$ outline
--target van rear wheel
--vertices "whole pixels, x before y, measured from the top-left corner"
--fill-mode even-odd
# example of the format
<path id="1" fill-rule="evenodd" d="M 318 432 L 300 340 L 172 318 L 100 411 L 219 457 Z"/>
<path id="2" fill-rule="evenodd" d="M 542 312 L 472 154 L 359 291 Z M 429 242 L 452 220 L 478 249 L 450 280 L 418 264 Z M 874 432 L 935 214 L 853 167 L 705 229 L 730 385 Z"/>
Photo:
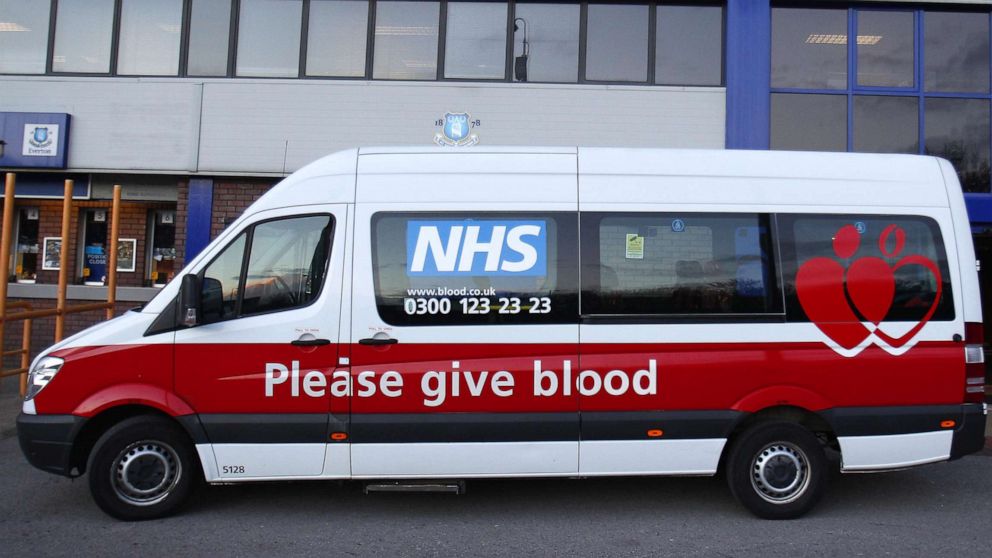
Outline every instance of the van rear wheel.
<path id="1" fill-rule="evenodd" d="M 196 461 L 188 437 L 178 426 L 165 418 L 156 416 L 138 416 L 123 421 L 106 431 L 95 444 L 88 463 L 89 485 L 94 500 L 103 511 L 116 518 L 124 520 L 139 520 L 163 517 L 172 513 L 182 505 L 191 491 L 196 473 Z"/>
<path id="2" fill-rule="evenodd" d="M 741 504 L 755 515 L 768 519 L 788 519 L 800 517 L 811 509 L 822 495 L 825 486 L 827 460 L 817 437 L 798 424 L 782 422 L 759 424 L 742 433 L 733 443 L 727 462 L 727 479 L 732 493 Z"/>

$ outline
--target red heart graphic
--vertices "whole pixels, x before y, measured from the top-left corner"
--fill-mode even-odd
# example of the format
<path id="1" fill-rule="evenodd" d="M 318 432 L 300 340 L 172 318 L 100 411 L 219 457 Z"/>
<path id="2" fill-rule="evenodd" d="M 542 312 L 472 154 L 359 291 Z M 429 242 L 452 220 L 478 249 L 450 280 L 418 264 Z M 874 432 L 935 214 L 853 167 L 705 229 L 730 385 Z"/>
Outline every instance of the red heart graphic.
<path id="1" fill-rule="evenodd" d="M 893 273 L 903 267 L 911 265 L 921 265 L 930 271 L 936 282 L 936 290 L 934 299 L 926 313 L 914 327 L 900 337 L 892 337 L 880 328 L 875 331 L 876 335 L 891 346 L 897 348 L 901 347 L 911 340 L 926 324 L 935 312 L 942 295 L 942 277 L 939 269 L 935 263 L 928 258 L 920 255 L 912 255 L 901 259 L 892 268 Z"/>
<path id="2" fill-rule="evenodd" d="M 796 275 L 796 290 L 801 305 L 810 320 L 827 336 L 845 349 L 852 349 L 868 338 L 871 333 L 861 322 L 849 306 L 844 290 L 844 269 L 837 261 L 824 257 L 815 257 L 802 264 Z"/>
<path id="3" fill-rule="evenodd" d="M 848 268 L 846 285 L 847 291 L 857 311 L 871 322 L 877 326 L 886 316 L 893 302 L 895 291 L 895 282 L 894 271 L 884 260 L 874 257 L 866 257 L 857 260 Z"/>

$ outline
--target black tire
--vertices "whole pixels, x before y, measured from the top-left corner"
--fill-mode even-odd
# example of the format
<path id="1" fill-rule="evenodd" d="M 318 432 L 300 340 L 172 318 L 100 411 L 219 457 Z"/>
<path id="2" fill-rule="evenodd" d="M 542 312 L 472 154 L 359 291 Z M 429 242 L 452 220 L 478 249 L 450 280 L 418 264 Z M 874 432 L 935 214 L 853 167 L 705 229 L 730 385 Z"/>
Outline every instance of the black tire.
<path id="1" fill-rule="evenodd" d="M 740 503 L 756 516 L 768 519 L 791 519 L 800 517 L 811 509 L 822 495 L 827 477 L 827 462 L 821 445 L 816 436 L 798 424 L 783 422 L 774 422 L 756 425 L 740 434 L 733 442 L 727 461 L 727 479 L 731 492 Z"/>
<path id="2" fill-rule="evenodd" d="M 164 417 L 148 415 L 129 418 L 111 427 L 98 439 L 90 455 L 87 468 L 91 493 L 98 506 L 110 516 L 127 521 L 152 519 L 166 516 L 176 511 L 187 500 L 198 474 L 198 463 L 188 436 L 178 425 Z"/>

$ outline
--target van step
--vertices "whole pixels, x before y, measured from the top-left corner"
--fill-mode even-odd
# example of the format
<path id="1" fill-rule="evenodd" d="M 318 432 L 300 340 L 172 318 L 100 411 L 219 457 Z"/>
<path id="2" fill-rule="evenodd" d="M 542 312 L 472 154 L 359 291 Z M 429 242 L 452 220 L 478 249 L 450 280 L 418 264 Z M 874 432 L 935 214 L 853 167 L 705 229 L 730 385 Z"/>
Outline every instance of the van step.
<path id="1" fill-rule="evenodd" d="M 465 493 L 465 481 L 452 480 L 454 481 L 398 481 L 370 483 L 366 484 L 364 489 L 365 495 L 374 492 L 420 492 L 447 493 L 459 495 Z"/>

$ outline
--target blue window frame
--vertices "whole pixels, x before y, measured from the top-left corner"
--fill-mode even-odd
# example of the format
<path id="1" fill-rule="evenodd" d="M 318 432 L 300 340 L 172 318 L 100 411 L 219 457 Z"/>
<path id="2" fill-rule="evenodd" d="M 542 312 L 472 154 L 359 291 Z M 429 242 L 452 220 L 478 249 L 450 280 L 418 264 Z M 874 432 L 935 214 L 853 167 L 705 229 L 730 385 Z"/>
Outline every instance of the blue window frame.
<path id="1" fill-rule="evenodd" d="M 938 9 L 915 9 L 911 7 L 853 7 L 832 9 L 816 6 L 816 11 L 846 12 L 847 35 L 808 35 L 802 42 L 830 42 L 835 46 L 846 45 L 846 80 L 833 77 L 829 88 L 782 87 L 791 80 L 782 75 L 795 65 L 773 63 L 769 90 L 772 98 L 770 117 L 771 147 L 781 149 L 809 148 L 802 144 L 803 127 L 809 133 L 808 123 L 803 123 L 810 113 L 798 112 L 790 114 L 783 108 L 800 104 L 781 102 L 786 95 L 828 95 L 846 98 L 846 151 L 867 150 L 905 152 L 943 156 L 955 164 L 964 189 L 969 192 L 990 192 L 992 153 L 992 100 L 989 61 L 992 57 L 989 35 L 992 24 L 989 11 L 957 11 Z M 950 69 L 958 74 L 936 86 L 932 74 L 941 64 L 927 64 L 927 40 L 939 40 L 944 34 L 926 35 L 928 15 L 934 28 L 948 23 L 938 20 L 955 14 L 968 18 L 981 45 L 978 49 L 978 67 Z M 883 44 L 901 43 L 896 56 L 902 61 L 890 61 L 887 66 L 875 62 L 873 69 L 890 75 L 858 76 L 866 63 L 866 50 Z M 789 51 L 790 45 L 775 42 L 797 41 L 797 30 L 784 26 L 777 33 L 775 26 L 777 11 L 780 16 L 787 10 L 807 10 L 799 5 L 772 6 L 772 42 L 773 60 L 776 47 Z M 872 104 L 864 101 L 869 96 L 884 96 L 892 102 L 878 101 L 875 105 L 893 109 L 875 113 L 864 108 Z M 956 45 L 940 46 L 932 46 L 935 60 Z M 831 103 L 832 107 L 824 106 L 822 111 L 841 117 L 838 103 Z M 911 129 L 916 129 L 917 138 L 897 138 L 895 134 L 904 134 Z M 865 116 L 878 119 L 873 124 L 854 120 Z M 875 134 L 875 138 L 855 137 L 859 130 L 864 134 Z M 910 33 L 912 42 L 908 47 L 909 35 L 897 36 L 900 30 Z M 973 75 L 961 77 L 967 71 L 979 73 L 977 80 Z M 795 82 L 802 82 L 807 76 L 799 74 Z"/>

